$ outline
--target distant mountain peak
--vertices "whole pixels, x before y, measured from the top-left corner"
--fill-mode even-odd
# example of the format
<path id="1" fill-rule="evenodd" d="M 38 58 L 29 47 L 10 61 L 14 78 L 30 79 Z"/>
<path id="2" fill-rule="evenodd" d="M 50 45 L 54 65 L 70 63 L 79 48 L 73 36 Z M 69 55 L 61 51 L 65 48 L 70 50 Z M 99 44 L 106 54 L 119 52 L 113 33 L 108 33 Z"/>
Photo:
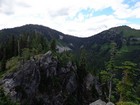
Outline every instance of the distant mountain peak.
<path id="1" fill-rule="evenodd" d="M 111 29 L 116 30 L 123 30 L 132 29 L 132 28 L 126 25 L 121 25 L 123 26 L 119 26 L 111 28 Z"/>

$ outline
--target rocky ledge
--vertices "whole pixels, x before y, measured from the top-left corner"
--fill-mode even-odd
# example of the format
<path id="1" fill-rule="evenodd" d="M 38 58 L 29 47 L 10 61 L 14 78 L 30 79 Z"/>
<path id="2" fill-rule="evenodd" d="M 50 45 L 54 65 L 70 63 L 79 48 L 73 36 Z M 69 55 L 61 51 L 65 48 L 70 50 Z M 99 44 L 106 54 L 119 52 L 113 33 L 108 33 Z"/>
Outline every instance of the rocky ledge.
<path id="1" fill-rule="evenodd" d="M 48 50 L 48 52 L 38 59 L 32 59 L 20 65 L 20 66 L 16 72 L 10 74 L 5 76 L 2 80 L 2 84 L 1 85 L 3 88 L 5 95 L 7 95 L 14 101 L 21 103 L 21 105 L 26 105 L 24 104 L 33 105 L 82 105 L 88 105 L 92 102 L 96 100 L 103 95 L 102 94 L 97 78 L 92 75 L 93 74 L 87 73 L 85 76 L 82 83 L 79 82 L 78 72 L 77 66 L 71 62 L 67 62 L 67 64 L 62 66 L 57 58 L 57 57 L 52 56 L 52 52 Z M 89 105 L 93 105 L 95 104 L 91 104 Z"/>

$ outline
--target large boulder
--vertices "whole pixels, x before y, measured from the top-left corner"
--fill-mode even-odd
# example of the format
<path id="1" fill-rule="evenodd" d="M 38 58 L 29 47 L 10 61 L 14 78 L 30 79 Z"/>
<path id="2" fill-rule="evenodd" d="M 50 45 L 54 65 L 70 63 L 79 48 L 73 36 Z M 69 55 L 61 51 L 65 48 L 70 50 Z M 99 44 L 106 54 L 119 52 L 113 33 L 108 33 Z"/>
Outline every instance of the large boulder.
<path id="1" fill-rule="evenodd" d="M 109 102 L 105 105 L 116 105 L 114 103 L 110 102 Z"/>
<path id="2" fill-rule="evenodd" d="M 93 86 L 94 82 L 94 78 L 92 74 L 90 73 L 88 73 L 85 78 L 84 80 L 85 86 L 87 90 L 91 90 Z"/>
<path id="3" fill-rule="evenodd" d="M 107 103 L 103 101 L 100 99 L 88 105 L 116 105 L 114 103 L 110 102 Z"/>
<path id="4" fill-rule="evenodd" d="M 106 105 L 106 102 L 105 102 L 100 99 L 96 101 L 88 105 Z"/>

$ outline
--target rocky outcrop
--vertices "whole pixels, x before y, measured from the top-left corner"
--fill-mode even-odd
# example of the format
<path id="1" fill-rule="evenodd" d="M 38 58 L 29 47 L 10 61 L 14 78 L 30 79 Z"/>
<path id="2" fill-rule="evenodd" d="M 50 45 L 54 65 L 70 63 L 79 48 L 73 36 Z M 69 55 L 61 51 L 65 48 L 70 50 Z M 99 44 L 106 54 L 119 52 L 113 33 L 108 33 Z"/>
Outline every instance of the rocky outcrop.
<path id="1" fill-rule="evenodd" d="M 3 81 L 3 89 L 5 90 L 5 94 L 10 96 L 10 97 L 16 101 L 21 101 L 19 100 L 26 98 L 24 99 L 28 99 L 32 100 L 33 97 L 35 97 L 37 90 L 38 92 L 38 88 L 40 81 L 40 72 L 38 66 L 37 66 L 35 61 L 30 61 L 26 62 L 23 66 L 21 66 L 19 71 L 15 72 L 15 73 L 5 77 Z"/>
<path id="2" fill-rule="evenodd" d="M 96 101 L 88 105 L 105 105 L 107 104 L 103 101 L 99 99 L 99 100 Z"/>
<path id="3" fill-rule="evenodd" d="M 116 105 L 114 103 L 110 102 L 109 102 L 105 105 Z"/>
<path id="4" fill-rule="evenodd" d="M 57 58 L 57 57 L 52 56 L 52 55 L 51 51 L 48 51 L 48 52 L 38 59 L 32 59 L 28 61 L 21 65 L 20 66 L 17 71 L 8 75 L 3 78 L 2 82 L 2 86 L 5 94 L 11 97 L 12 100 L 20 102 L 23 105 L 27 104 L 32 105 L 78 105 L 80 100 L 77 99 L 80 97 L 84 100 L 82 102 L 83 105 L 87 105 L 91 102 L 92 102 L 97 98 L 99 98 L 100 94 L 100 88 L 96 89 L 99 85 L 97 82 L 97 80 L 93 75 L 89 73 L 83 78 L 84 82 L 82 83 L 78 83 L 78 78 L 77 69 L 76 65 L 69 61 L 66 65 L 62 66 Z M 82 92 L 83 95 L 79 96 L 78 97 L 79 86 L 81 86 Z M 94 87 L 94 91 L 98 94 L 97 97 L 93 96 L 92 92 Z"/>
<path id="5" fill-rule="evenodd" d="M 116 105 L 114 103 L 110 102 L 107 103 L 103 101 L 100 99 L 96 100 L 95 102 L 93 102 L 90 104 L 88 105 Z"/>

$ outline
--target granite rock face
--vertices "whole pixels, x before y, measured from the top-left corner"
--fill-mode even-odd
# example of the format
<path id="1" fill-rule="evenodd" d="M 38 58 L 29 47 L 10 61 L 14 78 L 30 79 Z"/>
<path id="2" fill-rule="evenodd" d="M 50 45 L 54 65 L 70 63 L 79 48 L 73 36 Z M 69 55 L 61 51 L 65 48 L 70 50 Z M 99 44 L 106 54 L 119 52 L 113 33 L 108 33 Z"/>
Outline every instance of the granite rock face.
<path id="1" fill-rule="evenodd" d="M 110 102 L 109 102 L 105 105 L 116 105 L 114 103 Z"/>
<path id="2" fill-rule="evenodd" d="M 84 82 L 83 83 L 79 83 L 78 79 L 77 70 L 77 66 L 71 62 L 70 61 L 64 66 L 60 65 L 60 63 L 57 57 L 52 56 L 52 55 L 51 51 L 48 51 L 48 52 L 38 59 L 33 59 L 28 61 L 21 65 L 20 66 L 17 71 L 6 76 L 5 76 L 1 82 L 3 89 L 5 94 L 11 97 L 12 100 L 17 101 L 21 103 L 21 105 L 24 105 L 28 103 L 30 105 L 71 105 L 71 104 L 75 105 L 79 105 L 79 101 L 83 101 L 82 102 L 83 105 L 87 105 L 87 103 L 93 102 L 97 97 L 93 97 L 91 93 L 93 92 L 93 87 L 94 87 L 97 94 L 100 95 L 99 90 L 101 89 L 96 89 L 96 87 L 99 87 L 96 79 L 92 74 L 87 74 L 84 79 L 83 77 Z M 80 89 L 82 90 L 82 95 L 78 96 L 79 88 L 81 85 Z M 81 99 L 83 100 L 79 100 L 79 97 L 83 98 Z M 85 98 L 88 97 L 89 99 Z"/>
<path id="3" fill-rule="evenodd" d="M 99 99 L 99 100 L 96 101 L 88 105 L 105 105 L 107 104 L 103 101 Z"/>
<path id="4" fill-rule="evenodd" d="M 114 103 L 110 102 L 107 103 L 103 101 L 100 99 L 96 100 L 95 102 L 93 102 L 90 104 L 88 105 L 116 105 Z"/>

